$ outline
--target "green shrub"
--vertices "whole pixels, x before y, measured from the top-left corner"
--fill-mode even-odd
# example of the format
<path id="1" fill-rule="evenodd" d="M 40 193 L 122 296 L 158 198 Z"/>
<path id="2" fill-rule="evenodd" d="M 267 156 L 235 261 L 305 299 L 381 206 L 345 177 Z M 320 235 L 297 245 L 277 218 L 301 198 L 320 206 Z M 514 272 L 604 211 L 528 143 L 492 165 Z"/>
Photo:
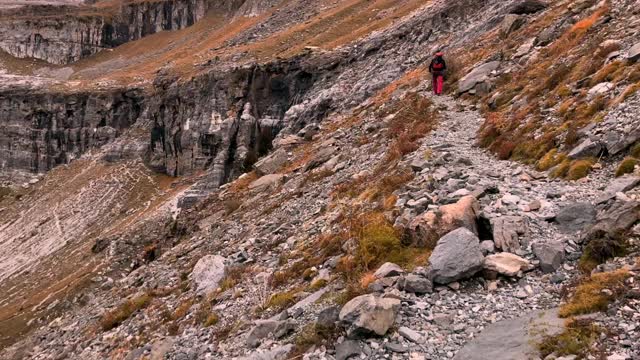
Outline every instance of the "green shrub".
<path id="1" fill-rule="evenodd" d="M 295 291 L 291 291 L 287 292 L 283 292 L 272 295 L 267 303 L 265 304 L 264 309 L 273 309 L 277 311 L 281 311 L 291 306 L 295 303 Z"/>
<path id="2" fill-rule="evenodd" d="M 571 166 L 571 160 L 567 158 L 554 167 L 552 169 L 550 174 L 548 175 L 552 178 L 560 178 L 565 177 Z"/>

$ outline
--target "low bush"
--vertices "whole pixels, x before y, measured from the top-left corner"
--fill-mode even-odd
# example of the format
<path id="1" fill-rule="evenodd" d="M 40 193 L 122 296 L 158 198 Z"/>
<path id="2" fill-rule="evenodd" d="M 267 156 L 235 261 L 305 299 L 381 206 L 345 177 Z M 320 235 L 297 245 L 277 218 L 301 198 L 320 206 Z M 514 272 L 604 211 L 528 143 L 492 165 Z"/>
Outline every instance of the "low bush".
<path id="1" fill-rule="evenodd" d="M 602 233 L 600 233 L 594 238 L 588 240 L 588 243 L 584 250 L 579 262 L 579 267 L 582 272 L 589 273 L 597 266 L 604 263 L 608 260 L 619 256 L 623 256 L 627 253 L 628 247 L 628 242 L 625 234 L 620 234 L 614 236 Z"/>
<path id="2" fill-rule="evenodd" d="M 219 321 L 219 317 L 216 313 L 212 313 L 208 315 L 203 325 L 206 327 L 208 327 L 216 325 Z"/>
<path id="3" fill-rule="evenodd" d="M 633 157 L 626 157 L 626 158 L 622 160 L 617 169 L 616 172 L 615 177 L 619 177 L 626 174 L 633 173 L 635 169 L 635 166 L 639 163 L 638 159 L 637 159 Z"/>
<path id="4" fill-rule="evenodd" d="M 101 317 L 100 324 L 103 330 L 107 331 L 119 326 L 121 324 L 137 311 L 145 308 L 151 303 L 151 296 L 145 294 L 125 301 L 114 309 L 106 313 Z"/>
<path id="5" fill-rule="evenodd" d="M 622 296 L 627 291 L 627 286 L 624 282 L 630 275 L 626 270 L 619 270 L 617 271 L 594 274 L 583 281 L 577 286 L 573 295 L 565 304 L 561 306 L 559 313 L 560 317 L 566 317 L 592 313 L 606 311 L 609 304 Z"/>
<path id="6" fill-rule="evenodd" d="M 263 307 L 264 310 L 271 309 L 277 311 L 281 311 L 291 306 L 295 303 L 295 291 L 290 291 L 286 292 L 277 293 L 271 296 L 267 302 Z"/>
<path id="7" fill-rule="evenodd" d="M 590 172 L 595 162 L 594 160 L 588 159 L 584 159 L 580 160 L 576 160 L 572 162 L 565 177 L 569 180 L 577 180 L 586 177 Z"/>
<path id="8" fill-rule="evenodd" d="M 556 335 L 550 336 L 544 336 L 538 346 L 542 359 L 552 354 L 559 356 L 577 355 L 581 358 L 585 358 L 591 353 L 593 345 L 604 331 L 603 329 L 595 324 L 589 319 L 583 319 L 579 320 L 569 320 L 565 326 L 565 330 Z"/>

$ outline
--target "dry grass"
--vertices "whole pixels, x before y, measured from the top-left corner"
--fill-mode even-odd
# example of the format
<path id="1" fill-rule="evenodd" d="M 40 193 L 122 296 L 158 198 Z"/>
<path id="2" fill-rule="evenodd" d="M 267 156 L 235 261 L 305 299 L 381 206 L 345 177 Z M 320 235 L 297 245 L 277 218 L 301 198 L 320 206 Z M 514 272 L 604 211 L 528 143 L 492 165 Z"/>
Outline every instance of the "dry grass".
<path id="1" fill-rule="evenodd" d="M 567 321 L 564 331 L 559 334 L 551 336 L 544 336 L 541 342 L 537 346 L 541 356 L 545 358 L 551 354 L 558 356 L 576 355 L 580 358 L 585 358 L 590 355 L 592 355 L 594 342 L 596 343 L 601 334 L 605 333 L 604 329 L 598 326 L 590 319 L 582 319 L 580 320 L 572 319 Z"/>
<path id="2" fill-rule="evenodd" d="M 623 282 L 631 275 L 627 271 L 623 270 L 595 274 L 588 278 L 578 285 L 573 296 L 562 306 L 559 312 L 561 317 L 566 317 L 603 311 L 606 311 L 609 304 L 624 294 L 627 289 L 627 285 Z"/>
<path id="3" fill-rule="evenodd" d="M 592 159 L 582 159 L 580 160 L 576 160 L 572 162 L 567 172 L 566 178 L 569 180 L 578 180 L 583 178 L 587 176 L 590 172 L 592 168 L 596 161 Z"/>
<path id="4" fill-rule="evenodd" d="M 617 169 L 615 175 L 617 177 L 634 172 L 635 168 L 639 163 L 638 159 L 634 157 L 628 156 L 622 160 Z"/>
<path id="5" fill-rule="evenodd" d="M 295 294 L 297 293 L 296 289 L 291 291 L 277 293 L 271 296 L 267 302 L 263 305 L 262 310 L 269 310 L 267 309 L 273 310 L 277 312 L 284 310 L 289 307 L 295 304 Z"/>
<path id="6" fill-rule="evenodd" d="M 145 308 L 150 304 L 151 298 L 149 295 L 145 294 L 140 296 L 127 300 L 112 310 L 103 315 L 100 320 L 100 325 L 103 330 L 107 331 L 119 326 L 121 324 L 136 312 Z"/>

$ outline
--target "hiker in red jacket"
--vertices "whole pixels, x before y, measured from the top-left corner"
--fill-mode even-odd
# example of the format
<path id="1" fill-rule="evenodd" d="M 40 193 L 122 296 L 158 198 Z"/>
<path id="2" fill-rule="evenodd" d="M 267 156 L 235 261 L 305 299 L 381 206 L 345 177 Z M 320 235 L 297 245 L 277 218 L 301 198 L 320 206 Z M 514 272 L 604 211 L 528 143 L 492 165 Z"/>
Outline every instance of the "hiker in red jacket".
<path id="1" fill-rule="evenodd" d="M 444 77 L 446 69 L 446 63 L 443 57 L 443 53 L 439 51 L 435 55 L 429 67 L 429 71 L 433 77 L 433 90 L 435 95 L 441 95 L 443 89 Z"/>

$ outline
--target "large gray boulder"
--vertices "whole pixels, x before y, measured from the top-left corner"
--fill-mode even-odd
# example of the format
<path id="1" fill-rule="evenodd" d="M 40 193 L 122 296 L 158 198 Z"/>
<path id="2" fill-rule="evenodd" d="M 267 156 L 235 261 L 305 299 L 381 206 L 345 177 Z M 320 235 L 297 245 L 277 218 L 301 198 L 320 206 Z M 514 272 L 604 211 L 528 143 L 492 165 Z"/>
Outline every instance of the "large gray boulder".
<path id="1" fill-rule="evenodd" d="M 484 258 L 480 247 L 480 243 L 478 237 L 466 228 L 459 228 L 441 238 L 438 242 L 429 260 L 430 263 L 428 271 L 429 275 L 434 283 L 447 284 L 465 278 L 471 277 L 483 268 Z"/>
<path id="2" fill-rule="evenodd" d="M 281 185 L 284 182 L 285 176 L 281 174 L 272 174 L 266 175 L 261 177 L 253 182 L 249 185 L 249 189 L 256 192 L 262 192 L 267 190 L 274 189 Z"/>
<path id="3" fill-rule="evenodd" d="M 634 62 L 640 60 L 640 43 L 638 43 L 631 47 L 631 48 L 628 53 L 627 59 Z"/>
<path id="4" fill-rule="evenodd" d="M 398 280 L 398 287 L 399 289 L 409 293 L 421 294 L 432 293 L 433 291 L 433 283 L 426 277 L 415 274 L 409 274 L 402 277 Z"/>
<path id="5" fill-rule="evenodd" d="M 640 126 L 628 132 L 610 131 L 605 134 L 602 140 L 606 147 L 608 155 L 616 155 L 622 152 L 638 141 L 640 140 Z"/>
<path id="6" fill-rule="evenodd" d="M 536 345 L 545 334 L 551 336 L 562 332 L 564 328 L 564 319 L 558 318 L 557 309 L 542 311 L 536 311 L 519 318 L 497 322 L 486 327 L 477 337 L 466 344 L 456 355 L 452 360 L 507 360 L 536 358 L 535 356 L 538 352 Z"/>
<path id="7" fill-rule="evenodd" d="M 612 180 L 606 188 L 601 196 L 597 200 L 598 204 L 605 202 L 611 199 L 615 198 L 616 194 L 620 192 L 625 192 L 630 190 L 636 187 L 640 182 L 640 177 L 633 175 L 626 175 Z"/>
<path id="8" fill-rule="evenodd" d="M 595 222 L 597 212 L 594 206 L 589 203 L 584 202 L 582 203 L 573 203 L 566 206 L 559 211 L 555 218 L 555 221 L 562 232 L 569 233 L 581 231 Z"/>
<path id="9" fill-rule="evenodd" d="M 404 270 L 400 267 L 397 265 L 393 263 L 387 262 L 380 266 L 376 272 L 374 274 L 375 277 L 379 279 L 383 278 L 390 277 L 398 276 L 404 274 Z"/>
<path id="10" fill-rule="evenodd" d="M 546 9 L 548 5 L 545 2 L 537 0 L 522 0 L 517 3 L 510 8 L 509 12 L 512 14 L 525 15 L 529 14 L 533 14 Z"/>
<path id="11" fill-rule="evenodd" d="M 513 32 L 517 30 L 523 26 L 526 21 L 524 17 L 518 15 L 512 14 L 507 14 L 504 18 L 500 26 L 500 33 L 502 37 L 507 37 Z"/>
<path id="12" fill-rule="evenodd" d="M 288 157 L 287 153 L 285 149 L 282 148 L 277 150 L 268 156 L 264 158 L 257 162 L 254 166 L 257 174 L 261 176 L 275 173 L 288 161 Z"/>
<path id="13" fill-rule="evenodd" d="M 393 298 L 384 298 L 371 294 L 367 294 L 355 298 L 348 302 L 341 310 L 339 316 L 340 321 L 346 324 L 348 337 L 353 338 L 365 337 L 372 335 L 384 336 L 394 322 L 398 311 L 400 307 L 400 300 Z"/>
<path id="14" fill-rule="evenodd" d="M 495 246 L 496 248 L 506 252 L 517 253 L 525 245 L 528 240 L 529 228 L 526 218 L 519 216 L 505 216 L 501 217 L 497 217 L 490 220 Z"/>
<path id="15" fill-rule="evenodd" d="M 459 81 L 459 86 L 458 93 L 464 93 L 471 90 L 476 87 L 476 85 L 480 84 L 488 80 L 490 74 L 498 69 L 500 65 L 500 61 L 492 61 L 479 66 L 474 69 Z"/>
<path id="16" fill-rule="evenodd" d="M 604 147 L 600 142 L 592 140 L 587 138 L 577 146 L 568 154 L 569 158 L 574 159 L 584 158 L 591 157 L 596 157 L 600 155 L 604 151 Z"/>
<path id="17" fill-rule="evenodd" d="M 546 243 L 535 244 L 533 247 L 533 252 L 540 262 L 540 267 L 544 273 L 550 273 L 554 272 L 561 267 L 564 261 L 565 257 L 564 245 L 560 242 L 548 242 Z"/>
<path id="18" fill-rule="evenodd" d="M 260 345 L 262 340 L 270 336 L 277 338 L 281 338 L 294 330 L 295 324 L 287 320 L 282 321 L 270 319 L 271 320 L 256 320 L 255 325 L 249 333 L 246 340 L 246 344 L 250 347 L 254 348 Z"/>
<path id="19" fill-rule="evenodd" d="M 226 271 L 226 260 L 224 257 L 217 255 L 208 255 L 201 258 L 196 264 L 190 276 L 195 283 L 196 287 L 196 291 L 200 294 L 207 294 L 214 291 L 218 288 L 220 282 L 225 277 Z"/>
<path id="20" fill-rule="evenodd" d="M 610 206 L 599 213 L 595 224 L 586 231 L 583 238 L 588 240 L 605 237 L 617 238 L 622 235 L 634 225 L 640 221 L 640 202 L 634 201 L 617 201 Z"/>

